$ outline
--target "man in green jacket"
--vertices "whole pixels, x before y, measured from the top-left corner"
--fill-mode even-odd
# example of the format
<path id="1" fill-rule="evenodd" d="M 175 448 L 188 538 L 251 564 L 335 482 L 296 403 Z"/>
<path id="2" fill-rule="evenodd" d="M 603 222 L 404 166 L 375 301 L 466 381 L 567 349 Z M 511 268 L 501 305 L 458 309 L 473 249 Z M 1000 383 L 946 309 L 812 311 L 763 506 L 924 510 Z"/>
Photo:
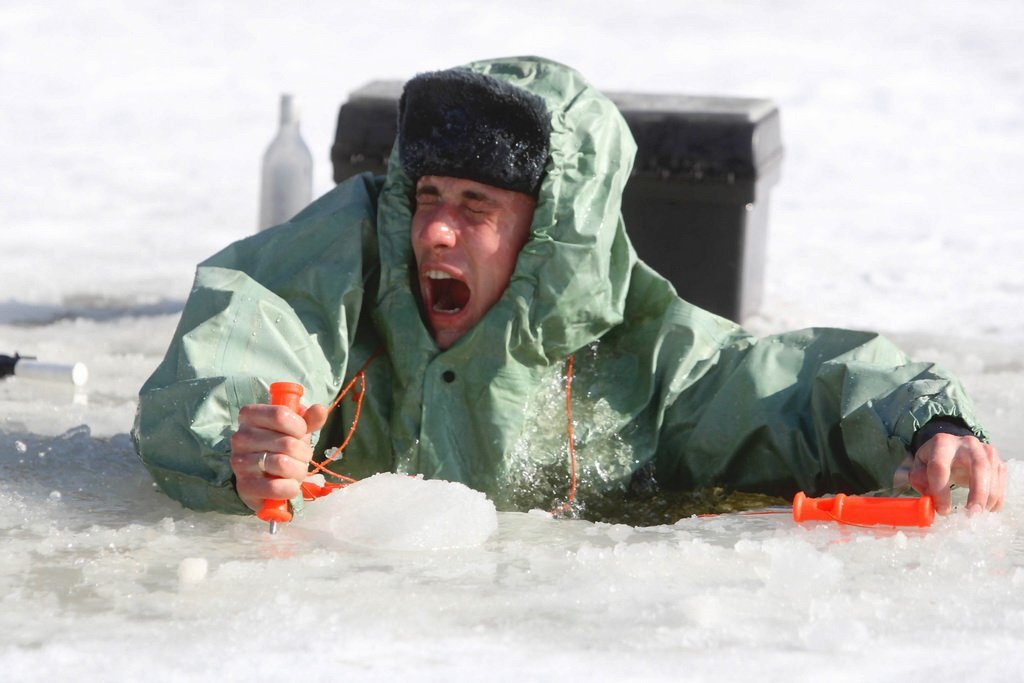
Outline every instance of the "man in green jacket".
<path id="1" fill-rule="evenodd" d="M 1007 474 L 957 380 L 930 364 L 912 362 L 877 334 L 817 328 L 757 339 L 738 326 L 680 300 L 669 283 L 636 258 L 621 218 L 620 201 L 635 152 L 634 141 L 614 105 L 569 68 L 537 57 L 485 61 L 416 77 L 406 85 L 399 107 L 399 135 L 386 177 L 355 176 L 320 198 L 286 224 L 233 244 L 202 263 L 167 356 L 143 387 L 133 436 L 137 450 L 163 490 L 191 508 L 246 513 L 270 499 L 298 500 L 310 459 L 322 461 L 343 442 L 346 448 L 330 469 L 356 479 L 387 470 L 458 481 L 485 492 L 503 509 L 545 508 L 574 495 L 583 509 L 615 495 L 626 501 L 663 492 L 717 487 L 782 496 L 888 489 L 903 459 L 911 457 L 910 482 L 918 491 L 934 495 L 939 513 L 950 511 L 950 484 L 970 486 L 969 510 L 1000 508 Z M 311 406 L 302 415 L 267 402 L 267 385 L 279 380 L 302 383 Z M 324 406 L 356 378 L 359 401 L 344 399 L 330 415 Z"/>

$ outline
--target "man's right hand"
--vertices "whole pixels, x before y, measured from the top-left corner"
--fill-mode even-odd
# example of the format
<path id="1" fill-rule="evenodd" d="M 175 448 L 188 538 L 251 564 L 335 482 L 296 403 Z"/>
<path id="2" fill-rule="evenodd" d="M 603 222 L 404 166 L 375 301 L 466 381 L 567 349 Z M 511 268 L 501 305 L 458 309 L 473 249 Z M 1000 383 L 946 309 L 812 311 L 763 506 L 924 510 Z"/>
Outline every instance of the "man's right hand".
<path id="1" fill-rule="evenodd" d="M 236 479 L 236 489 L 243 502 L 256 512 L 261 508 L 265 499 L 289 500 L 300 494 L 300 484 L 308 476 L 308 464 L 312 457 L 311 433 L 321 428 L 326 421 L 327 408 L 318 404 L 306 408 L 301 415 L 283 406 L 264 404 L 254 404 L 243 407 L 239 412 L 239 428 L 231 438 L 231 467 Z"/>

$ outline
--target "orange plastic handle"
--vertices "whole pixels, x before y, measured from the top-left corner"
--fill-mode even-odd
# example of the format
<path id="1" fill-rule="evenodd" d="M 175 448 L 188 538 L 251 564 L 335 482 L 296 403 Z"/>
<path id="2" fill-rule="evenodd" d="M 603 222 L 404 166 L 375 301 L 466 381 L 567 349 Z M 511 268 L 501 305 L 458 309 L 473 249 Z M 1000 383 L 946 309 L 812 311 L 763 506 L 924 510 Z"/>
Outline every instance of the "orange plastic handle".
<path id="1" fill-rule="evenodd" d="M 793 519 L 798 522 L 815 520 L 830 521 L 854 525 L 929 526 L 933 523 L 935 514 L 933 501 L 930 496 L 913 497 L 864 497 L 839 494 L 831 498 L 809 498 L 802 492 L 798 492 L 793 501 Z"/>
<path id="2" fill-rule="evenodd" d="M 301 384 L 286 382 L 274 382 L 269 386 L 271 404 L 287 407 L 297 414 L 301 414 L 301 405 L 300 401 L 304 391 Z M 285 500 L 266 499 L 256 516 L 263 521 L 274 523 L 288 522 L 292 519 L 292 514 L 289 508 L 289 501 Z"/>

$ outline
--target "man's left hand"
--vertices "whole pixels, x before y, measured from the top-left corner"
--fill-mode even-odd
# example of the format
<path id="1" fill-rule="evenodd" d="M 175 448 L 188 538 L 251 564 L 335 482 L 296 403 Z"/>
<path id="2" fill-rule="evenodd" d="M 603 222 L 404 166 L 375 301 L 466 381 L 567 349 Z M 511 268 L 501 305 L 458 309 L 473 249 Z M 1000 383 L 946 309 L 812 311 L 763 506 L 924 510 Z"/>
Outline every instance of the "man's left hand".
<path id="1" fill-rule="evenodd" d="M 970 514 L 984 510 L 998 511 L 1004 502 L 1007 469 L 994 446 L 982 442 L 974 436 L 962 436 L 940 433 L 932 437 L 917 450 L 909 475 L 910 484 L 923 495 L 932 495 L 937 513 L 945 515 L 952 511 L 950 485 L 966 486 L 970 489 L 967 501 L 967 509 Z"/>

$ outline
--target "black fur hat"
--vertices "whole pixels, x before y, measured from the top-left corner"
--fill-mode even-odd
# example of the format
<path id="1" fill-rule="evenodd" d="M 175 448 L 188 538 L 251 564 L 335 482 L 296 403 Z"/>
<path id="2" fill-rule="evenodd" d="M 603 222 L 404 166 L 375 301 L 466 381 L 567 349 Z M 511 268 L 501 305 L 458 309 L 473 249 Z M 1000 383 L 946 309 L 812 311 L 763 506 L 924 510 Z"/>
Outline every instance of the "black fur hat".
<path id="1" fill-rule="evenodd" d="M 550 132 L 550 121 L 542 98 L 507 82 L 462 68 L 420 74 L 407 82 L 399 103 L 398 141 L 400 158 L 404 172 L 415 181 L 424 174 L 462 178 L 536 196 L 547 160 Z"/>

